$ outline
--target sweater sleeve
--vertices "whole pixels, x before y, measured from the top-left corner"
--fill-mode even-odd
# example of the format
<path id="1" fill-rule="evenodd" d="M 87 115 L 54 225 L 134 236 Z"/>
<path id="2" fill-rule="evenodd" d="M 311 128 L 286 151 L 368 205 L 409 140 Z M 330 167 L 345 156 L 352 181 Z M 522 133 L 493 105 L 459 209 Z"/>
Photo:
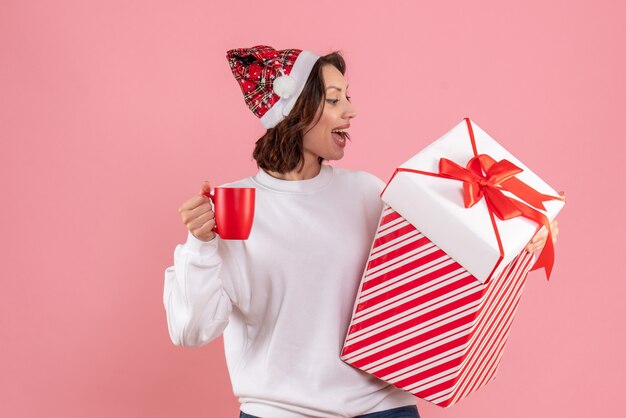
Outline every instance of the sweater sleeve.
<path id="1" fill-rule="evenodd" d="M 229 321 L 229 316 L 233 306 L 233 300 L 226 290 L 225 281 L 230 281 L 229 274 L 218 251 L 220 240 L 218 236 L 207 242 L 198 239 L 189 232 L 186 243 L 177 245 L 174 251 L 174 265 L 166 268 L 163 299 L 166 312 L 169 334 L 173 343 L 178 346 L 197 347 L 208 343 L 222 334 Z"/>

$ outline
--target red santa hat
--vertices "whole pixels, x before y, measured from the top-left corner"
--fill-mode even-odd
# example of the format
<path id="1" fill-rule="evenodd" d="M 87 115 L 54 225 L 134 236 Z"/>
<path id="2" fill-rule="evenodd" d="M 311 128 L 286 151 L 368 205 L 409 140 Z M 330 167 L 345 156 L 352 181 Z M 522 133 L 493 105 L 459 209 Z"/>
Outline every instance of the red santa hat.
<path id="1" fill-rule="evenodd" d="M 252 112 L 259 118 L 266 129 L 274 127 L 289 114 L 302 91 L 310 73 L 315 63 L 320 56 L 310 51 L 295 49 L 276 50 L 270 46 L 258 45 L 250 48 L 234 49 L 227 51 L 227 57 L 232 73 L 239 84 L 244 95 L 244 100 Z"/>

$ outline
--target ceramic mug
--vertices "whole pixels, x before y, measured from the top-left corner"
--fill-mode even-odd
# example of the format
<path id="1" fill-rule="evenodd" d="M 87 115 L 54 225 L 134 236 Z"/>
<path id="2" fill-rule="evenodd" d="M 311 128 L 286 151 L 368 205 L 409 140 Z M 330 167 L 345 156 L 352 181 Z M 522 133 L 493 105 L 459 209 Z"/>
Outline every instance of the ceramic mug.
<path id="1" fill-rule="evenodd" d="M 244 240 L 249 238 L 253 222 L 255 205 L 255 188 L 241 188 L 215 187 L 212 193 L 205 193 L 212 201 L 215 218 L 215 225 L 212 231 L 216 233 L 223 239 Z"/>

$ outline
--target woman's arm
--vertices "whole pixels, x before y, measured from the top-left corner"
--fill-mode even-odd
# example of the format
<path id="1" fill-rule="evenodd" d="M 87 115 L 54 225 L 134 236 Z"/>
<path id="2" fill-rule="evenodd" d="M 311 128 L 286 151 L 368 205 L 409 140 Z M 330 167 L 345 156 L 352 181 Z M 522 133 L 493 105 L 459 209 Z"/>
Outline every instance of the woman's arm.
<path id="1" fill-rule="evenodd" d="M 174 265 L 166 268 L 163 300 L 167 316 L 167 320 L 170 337 L 173 343 L 178 346 L 197 347 L 208 343 L 219 336 L 227 326 L 233 302 L 225 289 L 223 280 L 229 280 L 228 274 L 217 248 L 220 244 L 218 236 L 209 241 L 199 240 L 189 231 L 187 242 L 181 245 L 177 245 L 174 252 Z"/>

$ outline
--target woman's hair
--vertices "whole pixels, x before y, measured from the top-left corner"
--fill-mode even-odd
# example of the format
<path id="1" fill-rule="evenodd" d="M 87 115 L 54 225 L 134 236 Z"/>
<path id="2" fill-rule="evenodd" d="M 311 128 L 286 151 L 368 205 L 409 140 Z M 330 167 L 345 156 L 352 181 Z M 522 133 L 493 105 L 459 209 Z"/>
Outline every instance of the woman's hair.
<path id="1" fill-rule="evenodd" d="M 335 51 L 318 59 L 314 65 L 299 97 L 290 113 L 274 127 L 267 130 L 265 134 L 257 140 L 253 155 L 258 167 L 283 174 L 292 170 L 300 165 L 298 172 L 304 167 L 303 145 L 303 138 L 307 127 L 311 124 L 320 106 L 324 102 L 326 97 L 322 71 L 323 66 L 331 64 L 336 67 L 341 73 L 345 74 L 345 62 L 339 51 Z M 323 157 L 318 157 L 319 163 L 323 161 Z"/>

